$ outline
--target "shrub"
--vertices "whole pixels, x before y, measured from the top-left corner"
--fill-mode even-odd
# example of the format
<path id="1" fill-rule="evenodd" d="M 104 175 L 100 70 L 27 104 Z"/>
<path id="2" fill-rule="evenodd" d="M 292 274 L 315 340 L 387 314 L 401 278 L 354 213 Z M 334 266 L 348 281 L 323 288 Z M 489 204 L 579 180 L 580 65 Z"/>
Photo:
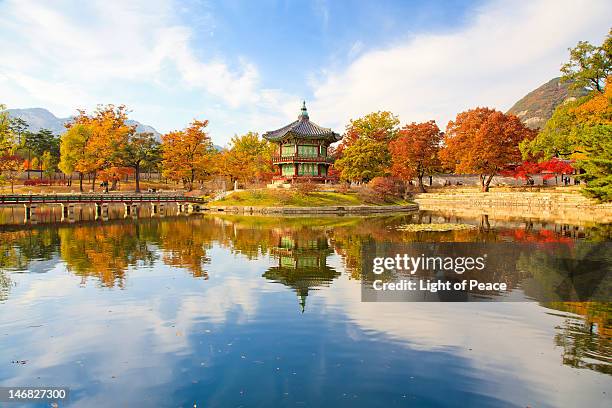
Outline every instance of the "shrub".
<path id="1" fill-rule="evenodd" d="M 335 190 L 339 193 L 346 194 L 350 191 L 350 184 L 345 182 L 341 182 Z"/>
<path id="2" fill-rule="evenodd" d="M 365 202 L 377 204 L 389 201 L 400 196 L 401 187 L 397 181 L 388 177 L 376 177 L 369 182 L 367 186 L 362 187 L 359 191 L 358 196 Z"/>
<path id="3" fill-rule="evenodd" d="M 65 185 L 67 181 L 61 180 L 39 179 L 32 179 L 28 180 L 24 180 L 23 185 L 26 186 L 39 186 L 46 185 L 44 186 L 57 185 Z"/>
<path id="4" fill-rule="evenodd" d="M 311 180 L 307 180 L 307 181 L 298 182 L 298 183 L 294 185 L 294 187 L 297 192 L 302 195 L 307 195 L 315 191 L 316 189 L 316 185 Z"/>

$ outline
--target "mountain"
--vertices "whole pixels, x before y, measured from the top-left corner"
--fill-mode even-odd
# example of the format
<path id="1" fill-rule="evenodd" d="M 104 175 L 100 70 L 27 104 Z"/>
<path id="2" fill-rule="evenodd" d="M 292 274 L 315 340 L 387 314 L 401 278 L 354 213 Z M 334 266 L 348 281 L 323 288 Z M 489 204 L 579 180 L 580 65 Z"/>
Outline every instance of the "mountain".
<path id="1" fill-rule="evenodd" d="M 29 130 L 35 132 L 43 128 L 51 130 L 54 134 L 58 135 L 64 132 L 65 130 L 64 124 L 71 120 L 73 118 L 59 118 L 49 111 L 43 108 L 30 108 L 26 109 L 8 109 L 7 111 L 11 117 L 21 118 L 29 124 Z M 155 137 L 159 142 L 161 135 L 156 129 L 151 126 L 143 124 L 137 121 L 131 119 L 126 122 L 131 125 L 136 125 L 136 132 L 149 132 L 154 134 Z"/>
<path id="2" fill-rule="evenodd" d="M 553 79 L 534 90 L 529 93 L 513 105 L 508 112 L 519 117 L 524 124 L 533 129 L 541 129 L 551 116 L 557 106 L 562 103 L 568 100 L 573 100 L 587 94 L 587 90 L 569 90 L 569 83 L 561 83 L 559 77 Z"/>

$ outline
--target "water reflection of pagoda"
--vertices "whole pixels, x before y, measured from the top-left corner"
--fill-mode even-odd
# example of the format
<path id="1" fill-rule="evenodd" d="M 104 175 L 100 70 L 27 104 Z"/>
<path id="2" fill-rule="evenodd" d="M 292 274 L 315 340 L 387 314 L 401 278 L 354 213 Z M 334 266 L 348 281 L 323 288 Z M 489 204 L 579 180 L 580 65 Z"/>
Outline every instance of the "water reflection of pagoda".
<path id="1" fill-rule="evenodd" d="M 298 296 L 302 312 L 304 312 L 308 292 L 324 286 L 329 286 L 334 279 L 341 274 L 327 265 L 326 260 L 329 255 L 333 253 L 325 236 L 319 235 L 313 236 L 312 231 L 308 231 L 306 237 L 303 230 L 298 233 L 293 232 L 281 234 L 278 238 L 278 244 L 270 250 L 272 256 L 278 259 L 278 266 L 271 267 L 262 277 L 285 285 L 294 289 Z"/>

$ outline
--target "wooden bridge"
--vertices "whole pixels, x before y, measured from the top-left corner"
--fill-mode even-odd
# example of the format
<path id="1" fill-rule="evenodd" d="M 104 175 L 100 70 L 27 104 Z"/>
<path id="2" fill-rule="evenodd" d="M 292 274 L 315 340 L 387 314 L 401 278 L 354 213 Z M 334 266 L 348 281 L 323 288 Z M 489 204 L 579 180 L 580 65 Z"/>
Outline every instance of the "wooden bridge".
<path id="1" fill-rule="evenodd" d="M 151 205 L 151 214 L 157 214 L 167 204 L 177 204 L 179 213 L 185 212 L 199 212 L 207 201 L 203 198 L 180 195 L 148 194 L 121 195 L 117 194 L 59 194 L 51 195 L 47 194 L 29 195 L 11 194 L 13 195 L 0 195 L 0 206 L 25 206 L 25 221 L 31 221 L 35 216 L 37 206 L 62 205 L 62 219 L 73 217 L 75 205 L 94 204 L 96 218 L 108 216 L 108 204 L 123 204 L 125 208 L 125 216 L 134 214 L 138 205 L 145 204 Z"/>
<path id="2" fill-rule="evenodd" d="M 129 195 L 103 194 L 58 194 L 56 195 L 0 195 L 0 205 L 31 204 L 70 204 L 93 203 L 101 204 L 108 203 L 172 203 L 203 204 L 207 202 L 203 198 L 178 195 L 153 195 L 149 194 Z"/>

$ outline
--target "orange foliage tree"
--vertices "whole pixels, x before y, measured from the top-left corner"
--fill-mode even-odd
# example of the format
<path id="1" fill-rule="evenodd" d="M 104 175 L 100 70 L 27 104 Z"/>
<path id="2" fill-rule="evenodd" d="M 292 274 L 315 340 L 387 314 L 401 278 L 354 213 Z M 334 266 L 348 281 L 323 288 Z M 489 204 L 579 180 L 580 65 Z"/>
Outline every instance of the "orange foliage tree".
<path id="1" fill-rule="evenodd" d="M 208 134 L 204 129 L 208 124 L 208 120 L 194 120 L 186 129 L 178 131 L 173 131 L 162 136 L 162 155 L 163 175 L 169 179 L 177 182 L 182 181 L 186 188 L 191 191 L 196 180 L 202 181 L 204 177 L 212 173 L 213 165 L 212 167 L 213 157 L 216 153 L 212 142 Z"/>
<path id="2" fill-rule="evenodd" d="M 443 164 L 460 174 L 473 173 L 479 174 L 482 191 L 488 191 L 490 183 L 494 176 L 511 164 L 521 162 L 521 155 L 518 144 L 525 139 L 532 139 L 536 132 L 528 128 L 515 116 L 484 107 L 479 107 L 458 114 L 455 120 L 448 123 L 447 130 L 444 139 L 445 145 L 441 150 L 439 156 Z"/>
<path id="3" fill-rule="evenodd" d="M 435 172 L 439 167 L 438 153 L 442 142 L 442 133 L 434 121 L 420 123 L 414 123 L 405 126 L 400 130 L 397 138 L 389 143 L 389 150 L 391 154 L 392 162 L 391 172 L 393 176 L 405 181 L 409 181 L 416 177 L 421 191 L 426 192 L 423 182 L 423 178 L 425 174 Z"/>
<path id="4" fill-rule="evenodd" d="M 75 166 L 75 170 L 81 173 L 93 173 L 92 190 L 95 189 L 96 174 L 100 171 L 104 171 L 106 175 L 120 171 L 112 168 L 120 166 L 120 153 L 129 138 L 135 131 L 136 126 L 126 124 L 128 111 L 124 105 L 116 106 L 110 104 L 105 106 L 100 105 L 92 115 L 88 115 L 85 111 L 80 110 L 78 115 L 65 126 L 69 129 L 76 125 L 80 125 L 88 129 L 88 137 L 84 140 L 83 153 Z M 116 188 L 116 180 L 113 180 L 112 190 Z"/>

